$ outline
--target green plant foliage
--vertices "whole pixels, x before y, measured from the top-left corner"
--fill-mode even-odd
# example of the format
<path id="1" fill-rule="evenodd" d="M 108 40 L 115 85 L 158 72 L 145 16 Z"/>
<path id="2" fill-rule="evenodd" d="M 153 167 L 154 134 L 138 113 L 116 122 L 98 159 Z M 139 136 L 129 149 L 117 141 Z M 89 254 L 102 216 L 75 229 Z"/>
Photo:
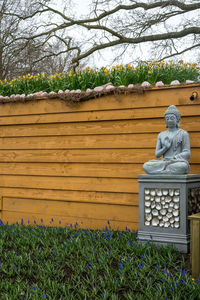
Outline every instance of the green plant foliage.
<path id="1" fill-rule="evenodd" d="M 48 92 L 52 91 L 57 92 L 60 90 L 74 90 L 79 89 L 84 91 L 88 88 L 92 89 L 95 87 L 103 85 L 110 82 L 115 86 L 134 84 L 140 84 L 145 81 L 148 81 L 152 85 L 161 80 L 165 84 L 170 84 L 172 80 L 177 80 L 182 83 L 187 80 L 198 81 L 200 74 L 200 67 L 195 63 L 185 63 L 182 61 L 176 64 L 171 61 L 167 62 L 161 61 L 163 62 L 154 62 L 150 63 L 144 62 L 135 67 L 128 64 L 124 66 L 120 65 L 113 66 L 111 69 L 104 68 L 98 69 L 92 69 L 88 67 L 83 70 L 81 69 L 76 69 L 76 71 L 69 70 L 71 71 L 52 75 L 47 77 L 44 73 L 35 75 L 29 74 L 15 78 L 10 81 L 6 79 L 0 82 L 0 95 L 4 96 L 8 96 L 20 94 L 24 94 L 26 95 L 41 91 Z"/>
<path id="2" fill-rule="evenodd" d="M 84 91 L 88 88 L 92 89 L 110 82 L 115 86 L 134 84 L 140 84 L 145 81 L 148 81 L 152 85 L 161 80 L 165 84 L 169 84 L 174 80 L 179 80 L 179 82 L 184 82 L 188 80 L 198 81 L 200 74 L 200 67 L 198 67 L 196 63 L 185 63 L 182 61 L 176 64 L 170 61 L 167 63 L 163 61 L 161 62 L 154 62 L 150 63 L 144 62 L 135 67 L 128 65 L 124 66 L 120 65 L 114 66 L 110 70 L 106 68 L 96 69 L 90 69 L 88 66 L 85 70 L 79 69 L 75 71 L 69 70 L 71 71 L 52 75 L 47 77 L 44 73 L 35 75 L 29 74 L 15 78 L 10 81 L 5 80 L 1 81 L 0 79 L 0 96 L 8 96 L 22 94 L 26 95 L 41 91 L 46 92 L 50 92 L 52 91 L 57 92 L 60 90 L 74 90 L 79 89 Z"/>
<path id="3" fill-rule="evenodd" d="M 185 262 L 181 254 L 171 245 L 164 247 L 157 248 L 153 243 L 150 235 L 148 243 L 141 243 L 137 237 L 137 233 L 127 229 L 123 232 L 111 230 L 109 221 L 104 230 L 95 230 L 79 229 L 77 222 L 74 227 L 47 227 L 35 224 L 34 226 L 0 224 L 0 295 L 1 300 L 12 299 L 78 299 L 131 299 L 159 299 L 200 299 L 200 280 L 192 278 L 185 269 Z"/>

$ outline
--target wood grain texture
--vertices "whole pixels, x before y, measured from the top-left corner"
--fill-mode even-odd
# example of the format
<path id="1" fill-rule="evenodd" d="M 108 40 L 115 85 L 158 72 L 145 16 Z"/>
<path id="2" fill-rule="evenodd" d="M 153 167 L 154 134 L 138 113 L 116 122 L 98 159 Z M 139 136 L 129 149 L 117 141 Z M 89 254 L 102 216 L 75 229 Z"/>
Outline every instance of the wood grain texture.
<path id="1" fill-rule="evenodd" d="M 92 191 L 128 193 L 138 193 L 138 184 L 137 179 L 108 178 L 74 177 L 61 177 L 29 176 L 20 176 L 4 175 L 0 175 L 0 186 L 3 187 L 28 188 L 50 189 L 80 191 Z"/>
<path id="2" fill-rule="evenodd" d="M 95 229 L 105 227 L 108 220 L 112 220 L 114 228 L 125 229 L 127 225 L 132 229 L 138 229 L 138 185 L 137 178 L 138 174 L 144 174 L 142 167 L 143 163 L 151 159 L 155 159 L 155 149 L 158 132 L 166 130 L 163 116 L 168 106 L 172 104 L 177 106 L 181 113 L 181 127 L 190 133 L 191 155 L 190 161 L 191 167 L 190 173 L 200 173 L 200 104 L 194 101 L 192 103 L 189 99 L 194 90 L 200 92 L 200 84 L 190 86 L 154 88 L 141 94 L 137 93 L 116 96 L 110 95 L 83 102 L 71 107 L 58 99 L 51 99 L 32 101 L 25 103 L 14 103 L 0 104 L 0 195 L 4 198 L 1 202 L 3 208 L 0 212 L 3 221 L 15 222 L 24 218 L 25 222 L 46 219 L 45 224 L 49 226 L 49 221 L 55 214 L 56 220 L 54 224 L 59 225 L 59 220 L 64 223 L 84 222 L 81 226 Z"/>
<path id="3" fill-rule="evenodd" d="M 10 150 L 11 149 L 60 149 L 99 149 L 114 148 L 118 149 L 125 148 L 151 148 L 155 146 L 157 138 L 157 134 L 142 134 L 123 134 L 101 135 L 85 135 L 63 136 L 25 137 L 6 137 L 0 138 L 0 149 Z M 195 135 L 197 141 L 200 136 Z M 149 139 L 150 143 L 147 143 L 147 139 Z"/>
<path id="4" fill-rule="evenodd" d="M 0 175 L 24 175 L 47 176 L 60 176 L 67 177 L 71 176 L 76 177 L 101 177 L 124 178 L 137 178 L 137 175 L 143 173 L 142 164 L 135 164 L 113 163 L 78 163 L 32 163 L 28 162 L 26 163 L 18 162 L 20 163 L 10 162 L 0 162 Z"/>
<path id="5" fill-rule="evenodd" d="M 199 277 L 200 273 L 200 213 L 195 215 L 199 215 L 198 216 L 191 218 L 191 235 L 190 246 L 191 258 L 192 272 L 192 276 L 195 277 Z"/>
<path id="6" fill-rule="evenodd" d="M 55 113 L 54 111 L 45 112 L 34 114 L 29 114 L 32 112 L 26 111 L 27 115 L 20 115 L 20 114 L 13 116 L 0 116 L 0 125 L 8 125 L 31 124 L 40 124 L 61 123 L 80 122 L 97 121 L 101 121 L 138 119 L 148 119 L 163 118 L 163 114 L 167 109 L 168 105 L 160 107 L 147 107 L 139 108 L 141 107 L 131 108 L 123 108 L 117 109 L 117 106 L 115 109 L 105 110 L 81 111 L 71 112 L 73 111 Z M 199 116 L 200 114 L 198 107 L 198 104 L 194 103 L 193 105 L 177 105 L 182 117 L 189 116 Z M 55 103 L 55 109 L 58 104 L 59 103 Z"/>
<path id="7" fill-rule="evenodd" d="M 46 163 L 48 162 L 53 163 L 118 163 L 130 163 L 134 164 L 138 163 L 141 164 L 151 159 L 155 159 L 155 149 L 148 149 L 148 153 L 146 149 L 87 149 L 67 150 L 63 150 L 57 149 L 59 150 L 0 150 L 0 162 L 19 162 L 26 163 L 24 162 L 39 163 L 37 162 Z M 192 151 L 192 155 L 189 162 L 195 164 L 200 163 L 199 149 L 195 147 Z"/>
<path id="8" fill-rule="evenodd" d="M 64 227 L 72 225 L 72 228 L 75 228 L 75 224 L 78 223 L 76 228 L 97 229 L 102 229 L 108 226 L 108 221 L 110 221 L 111 229 L 118 230 L 126 230 L 128 229 L 136 231 L 138 230 L 138 222 L 134 223 L 135 222 L 124 222 L 120 220 L 114 221 L 116 220 L 109 220 L 103 219 L 105 220 L 94 218 L 96 219 L 81 217 L 71 217 L 73 216 L 67 217 L 50 215 L 46 215 L 41 212 L 40 214 L 28 213 L 19 212 L 11 211 L 2 211 L 2 219 L 4 223 L 8 222 L 8 224 L 16 224 L 17 221 L 20 225 L 23 219 L 23 224 L 30 224 L 35 225 L 56 226 Z"/>
<path id="9" fill-rule="evenodd" d="M 0 162 L 37 162 L 63 163 L 87 163 L 143 163 L 153 157 L 155 150 L 153 149 L 149 149 L 148 152 L 144 149 L 77 149 L 63 150 L 58 149 L 54 150 L 0 150 Z M 200 157 L 195 157 L 195 161 L 193 163 L 200 161 Z"/>
<path id="10" fill-rule="evenodd" d="M 57 136 L 76 135 L 117 134 L 121 134 L 154 133 L 158 134 L 161 130 L 162 131 L 166 130 L 165 124 L 163 118 L 158 119 L 126 120 L 106 121 L 96 122 L 98 121 L 86 122 L 62 123 L 40 124 L 14 125 L 10 125 L 0 126 L 0 137 L 17 137 L 46 136 Z M 183 124 L 182 129 L 192 132 L 194 131 L 199 132 L 199 128 L 200 116 L 195 117 L 191 116 L 182 118 L 182 122 Z"/>
<path id="11" fill-rule="evenodd" d="M 125 134 L 121 134 L 113 133 L 115 134 L 89 135 L 80 135 L 64 136 L 60 136 L 26 137 L 0 137 L 0 150 L 21 149 L 42 149 L 102 149 L 106 149 L 113 148 L 117 149 L 128 148 L 146 148 L 144 149 L 154 148 L 156 144 L 158 133 L 145 133 Z M 200 147 L 200 132 L 189 132 L 190 137 L 190 141 L 191 147 Z"/>
<path id="12" fill-rule="evenodd" d="M 138 207 L 136 206 L 109 205 L 105 204 L 87 203 L 61 201 L 45 200 L 32 199 L 12 198 L 4 197 L 4 211 L 9 211 L 24 212 L 36 214 L 40 214 L 41 212 L 45 215 L 56 216 L 86 218 L 109 220 L 128 222 L 138 222 Z"/>
<path id="13" fill-rule="evenodd" d="M 31 188 L 0 187 L 0 193 L 3 195 L 7 195 L 7 197 L 24 198 L 38 199 L 47 200 L 49 199 L 59 201 L 68 201 L 86 203 L 114 204 L 121 205 L 128 205 L 137 206 L 139 205 L 138 200 L 138 194 L 134 193 L 135 194 L 129 193 L 114 193 L 110 192 L 88 191 L 80 191 L 66 190 L 62 190 Z"/>

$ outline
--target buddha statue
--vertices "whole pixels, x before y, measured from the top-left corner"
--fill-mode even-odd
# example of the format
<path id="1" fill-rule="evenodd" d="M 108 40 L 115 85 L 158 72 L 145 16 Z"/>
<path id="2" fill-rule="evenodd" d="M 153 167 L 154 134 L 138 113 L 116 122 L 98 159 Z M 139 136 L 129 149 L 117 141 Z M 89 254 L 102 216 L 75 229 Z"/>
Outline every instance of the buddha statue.
<path id="1" fill-rule="evenodd" d="M 190 148 L 189 135 L 184 129 L 179 129 L 179 125 L 181 116 L 175 105 L 169 106 L 164 115 L 164 117 L 166 124 L 167 130 L 159 133 L 157 139 L 157 143 L 155 153 L 155 157 L 160 158 L 163 154 L 163 158 L 160 160 L 151 160 L 144 163 L 143 168 L 146 173 L 155 175 L 162 174 L 187 174 L 190 169 L 189 163 L 188 161 L 190 157 Z"/>

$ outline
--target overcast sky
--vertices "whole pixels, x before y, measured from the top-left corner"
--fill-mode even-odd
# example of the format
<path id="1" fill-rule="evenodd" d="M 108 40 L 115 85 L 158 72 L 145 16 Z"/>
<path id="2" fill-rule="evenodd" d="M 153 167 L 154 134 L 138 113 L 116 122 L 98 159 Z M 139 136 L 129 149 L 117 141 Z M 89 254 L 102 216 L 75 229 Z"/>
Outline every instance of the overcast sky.
<path id="1" fill-rule="evenodd" d="M 92 56 L 87 64 L 93 67 L 103 67 L 110 66 L 113 57 L 116 56 L 116 52 L 113 51 L 113 48 L 106 48 L 105 50 L 101 50 L 100 54 L 96 53 Z M 139 47 L 138 51 L 128 51 L 123 59 L 124 60 L 120 59 L 119 60 L 116 64 L 125 64 L 129 63 L 135 59 L 136 60 L 151 60 L 150 52 L 149 50 L 149 46 L 147 43 L 143 43 L 142 46 Z M 75 12 L 77 18 L 87 14 L 89 11 L 91 0 L 72 0 L 75 4 L 73 7 L 73 12 Z M 194 56 L 194 52 L 190 52 L 188 51 L 180 57 L 180 56 L 175 59 L 182 59 L 187 62 L 194 62 L 195 57 Z M 76 29 L 78 30 L 73 31 L 73 35 L 77 35 L 77 37 L 80 33 L 80 28 Z M 57 0 L 56 3 L 56 8 L 58 9 L 59 7 L 58 3 L 63 1 L 63 0 Z M 90 33 L 87 31 L 85 31 L 85 35 L 87 35 Z M 65 0 L 65 3 L 71 0 Z M 170 19 L 170 23 L 174 21 Z M 85 36 L 81 35 L 81 39 Z M 147 0 L 143 0 L 144 3 Z M 198 52 L 198 50 L 195 51 Z"/>

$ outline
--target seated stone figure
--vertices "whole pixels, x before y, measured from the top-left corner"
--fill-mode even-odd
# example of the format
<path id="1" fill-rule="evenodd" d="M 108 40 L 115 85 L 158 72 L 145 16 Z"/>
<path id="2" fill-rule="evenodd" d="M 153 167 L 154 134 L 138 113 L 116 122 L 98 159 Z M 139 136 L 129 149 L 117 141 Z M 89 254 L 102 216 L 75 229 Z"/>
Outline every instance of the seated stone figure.
<path id="1" fill-rule="evenodd" d="M 166 124 L 167 130 L 159 133 L 157 140 L 156 150 L 155 153 L 156 157 L 159 158 L 163 155 L 163 158 L 160 160 L 151 160 L 143 164 L 143 168 L 146 173 L 151 174 L 186 174 L 189 172 L 190 168 L 188 161 L 190 157 L 190 147 L 189 136 L 187 132 L 179 128 L 179 124 L 181 116 L 176 106 L 172 105 L 168 107 L 168 108 L 164 115 L 165 120 Z"/>

